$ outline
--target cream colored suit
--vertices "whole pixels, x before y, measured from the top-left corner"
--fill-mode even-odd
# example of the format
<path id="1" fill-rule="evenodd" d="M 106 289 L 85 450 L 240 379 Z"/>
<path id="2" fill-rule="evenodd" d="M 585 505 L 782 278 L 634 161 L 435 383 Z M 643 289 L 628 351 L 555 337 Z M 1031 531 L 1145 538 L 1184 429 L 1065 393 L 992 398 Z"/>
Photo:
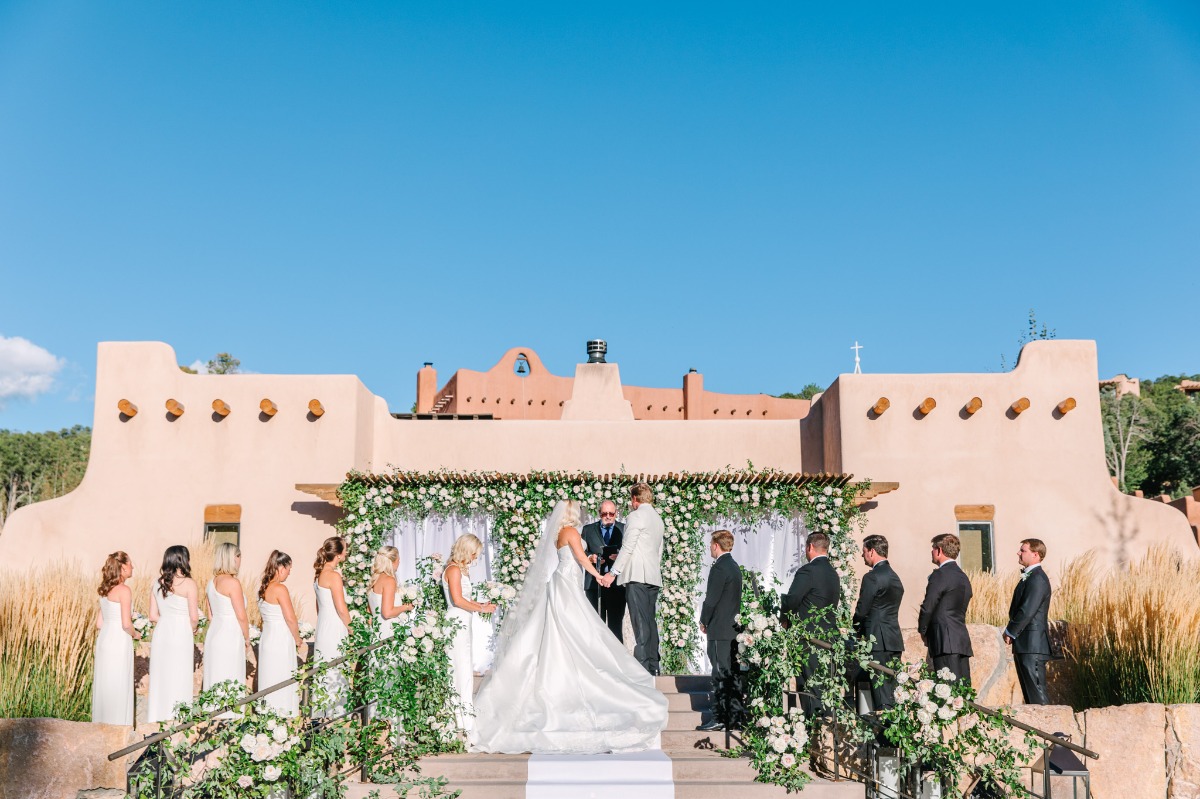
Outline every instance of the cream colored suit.
<path id="1" fill-rule="evenodd" d="M 616 584 L 625 585 L 630 582 L 639 582 L 662 587 L 661 566 L 664 532 L 664 523 L 655 508 L 651 504 L 643 503 L 627 516 L 621 548 L 612 570 L 619 573 Z"/>

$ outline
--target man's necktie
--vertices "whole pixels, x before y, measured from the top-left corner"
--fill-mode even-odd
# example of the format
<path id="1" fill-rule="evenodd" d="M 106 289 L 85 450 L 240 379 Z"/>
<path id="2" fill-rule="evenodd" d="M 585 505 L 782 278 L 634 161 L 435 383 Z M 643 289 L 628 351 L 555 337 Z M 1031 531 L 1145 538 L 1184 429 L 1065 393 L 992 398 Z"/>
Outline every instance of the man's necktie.
<path id="1" fill-rule="evenodd" d="M 610 526 L 602 527 L 603 531 L 603 537 L 605 545 L 609 545 L 611 539 L 611 535 L 612 527 Z"/>

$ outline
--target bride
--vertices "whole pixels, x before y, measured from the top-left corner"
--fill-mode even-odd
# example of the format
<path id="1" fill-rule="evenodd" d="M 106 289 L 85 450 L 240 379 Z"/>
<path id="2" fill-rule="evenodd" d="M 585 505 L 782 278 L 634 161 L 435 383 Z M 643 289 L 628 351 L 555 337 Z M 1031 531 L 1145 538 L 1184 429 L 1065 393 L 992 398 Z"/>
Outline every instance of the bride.
<path id="1" fill-rule="evenodd" d="M 473 751 L 497 753 L 552 753 L 585 754 L 653 748 L 668 719 L 667 699 L 654 687 L 654 679 L 615 638 L 587 600 L 583 588 L 583 571 L 603 580 L 585 554 L 579 531 L 581 506 L 574 500 L 557 503 L 533 556 L 521 594 L 505 618 L 498 638 L 494 669 L 484 679 L 475 698 L 476 723 L 470 739 Z"/>

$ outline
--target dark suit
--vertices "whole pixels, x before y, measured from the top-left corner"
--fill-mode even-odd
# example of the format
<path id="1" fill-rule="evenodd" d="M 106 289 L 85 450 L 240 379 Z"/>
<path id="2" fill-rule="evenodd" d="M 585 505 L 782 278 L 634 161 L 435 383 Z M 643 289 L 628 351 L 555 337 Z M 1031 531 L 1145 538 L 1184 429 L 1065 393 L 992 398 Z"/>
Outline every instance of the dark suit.
<path id="1" fill-rule="evenodd" d="M 854 628 L 859 637 L 865 639 L 872 638 L 871 659 L 884 665 L 901 656 L 904 647 L 898 616 L 904 592 L 901 580 L 886 559 L 879 562 L 863 576 L 858 599 L 853 617 Z M 861 680 L 871 682 L 875 708 L 882 709 L 894 706 L 895 681 L 888 677 L 879 687 L 874 684 L 873 673 L 859 667 L 851 683 L 851 687 Z"/>
<path id="2" fill-rule="evenodd" d="M 824 616 L 809 628 L 810 634 L 818 638 L 831 638 L 837 631 L 836 609 L 841 597 L 839 576 L 826 556 L 818 556 L 797 571 L 787 593 L 782 597 L 781 606 L 785 621 L 801 622 L 817 611 L 826 609 Z M 806 716 L 811 717 L 820 712 L 822 705 L 821 699 L 813 696 L 808 687 L 809 682 L 818 667 L 816 653 L 811 653 L 801 666 L 801 705 Z"/>
<path id="3" fill-rule="evenodd" d="M 960 679 L 970 682 L 970 662 L 973 652 L 965 621 L 965 617 L 972 595 L 970 580 L 955 561 L 948 561 L 930 574 L 918 621 L 918 630 L 928 649 L 928 653 L 935 669 L 947 668 Z"/>
<path id="4" fill-rule="evenodd" d="M 623 642 L 623 626 L 626 610 L 626 587 L 614 584 L 607 588 L 600 587 L 590 573 L 585 573 L 585 592 L 589 601 L 596 609 L 617 639 Z M 608 545 L 604 542 L 601 522 L 597 521 L 584 526 L 581 532 L 587 554 L 599 556 L 595 567 L 603 575 L 608 573 L 613 563 L 604 557 L 606 545 L 614 556 L 621 546 L 625 525 L 621 522 L 614 522 Z"/>
<path id="5" fill-rule="evenodd" d="M 743 722 L 744 710 L 741 691 L 738 681 L 739 671 L 736 659 L 736 623 L 741 604 L 742 580 L 741 570 L 729 553 L 723 553 L 712 565 L 709 572 L 705 596 L 700 615 L 700 622 L 705 628 L 708 641 L 708 655 L 712 668 L 713 690 L 713 718 L 727 725 L 739 725 Z"/>
<path id="6" fill-rule="evenodd" d="M 1050 580 L 1040 565 L 1026 569 L 1025 576 L 1015 589 L 1010 608 L 1009 620 L 1005 632 L 1012 639 L 1012 649 L 1024 699 L 1027 704 L 1049 704 L 1046 682 L 1046 666 L 1051 654 L 1049 634 L 1048 612 L 1051 598 Z"/>

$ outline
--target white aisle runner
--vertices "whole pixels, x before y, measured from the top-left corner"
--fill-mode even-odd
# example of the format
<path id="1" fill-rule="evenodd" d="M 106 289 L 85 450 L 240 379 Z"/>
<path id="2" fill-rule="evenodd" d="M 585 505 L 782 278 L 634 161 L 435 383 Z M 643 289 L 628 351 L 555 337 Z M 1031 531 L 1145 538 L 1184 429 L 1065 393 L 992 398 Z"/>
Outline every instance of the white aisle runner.
<path id="1" fill-rule="evenodd" d="M 659 749 L 631 753 L 588 755 L 556 755 L 534 754 L 529 757 L 526 799 L 614 799 L 674 799 L 672 762 L 668 755 Z"/>

